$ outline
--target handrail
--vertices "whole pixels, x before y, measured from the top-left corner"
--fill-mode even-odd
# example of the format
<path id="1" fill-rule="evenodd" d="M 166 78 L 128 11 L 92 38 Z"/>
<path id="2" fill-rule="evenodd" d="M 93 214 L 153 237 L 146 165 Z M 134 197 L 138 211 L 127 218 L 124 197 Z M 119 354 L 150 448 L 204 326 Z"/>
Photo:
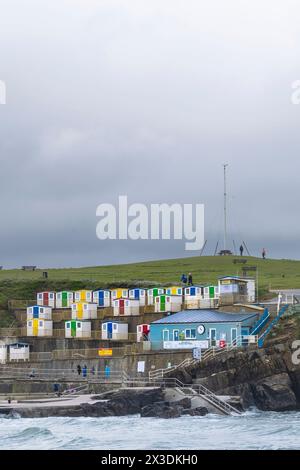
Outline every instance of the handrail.
<path id="1" fill-rule="evenodd" d="M 130 378 L 123 383 L 132 384 L 140 386 L 146 386 L 150 384 L 163 387 L 171 386 L 177 388 L 187 396 L 193 396 L 198 395 L 206 401 L 208 402 L 224 414 L 229 415 L 235 414 L 240 416 L 241 412 L 231 405 L 224 400 L 220 398 L 210 390 L 201 384 L 184 384 L 179 380 L 175 378 L 166 378 L 162 380 L 156 380 L 152 382 L 147 381 L 142 378 L 132 379 Z M 190 389 L 191 393 L 185 393 Z"/>
<path id="2" fill-rule="evenodd" d="M 65 396 L 73 394 L 78 394 L 76 393 L 81 392 L 87 390 L 88 390 L 89 386 L 87 385 L 82 385 L 80 386 L 72 389 L 68 389 L 62 392 L 61 395 Z"/>
<path id="3" fill-rule="evenodd" d="M 282 306 L 278 314 L 272 321 L 268 326 L 264 332 L 259 336 L 258 341 L 258 346 L 261 347 L 263 346 L 266 336 L 269 334 L 273 327 L 277 324 L 280 319 L 284 314 L 287 310 L 289 306 L 290 305 L 286 304 Z"/>
<path id="4" fill-rule="evenodd" d="M 155 378 L 162 377 L 176 370 L 193 365 L 195 365 L 203 361 L 208 360 L 218 355 L 238 348 L 245 345 L 245 339 L 248 336 L 240 335 L 231 343 L 229 343 L 223 348 L 212 347 L 205 350 L 202 354 L 200 359 L 189 358 L 185 358 L 182 362 L 176 365 L 166 368 L 158 369 L 149 372 L 149 378 L 150 380 Z M 253 338 L 253 342 L 247 344 L 257 344 L 258 340 L 257 335 L 248 335 Z"/>
<path id="5" fill-rule="evenodd" d="M 262 315 L 254 326 L 252 330 L 251 329 L 251 334 L 257 333 L 266 323 L 267 321 L 270 317 L 270 313 L 267 307 L 266 309 L 265 307 L 264 311 L 263 315 Z"/>

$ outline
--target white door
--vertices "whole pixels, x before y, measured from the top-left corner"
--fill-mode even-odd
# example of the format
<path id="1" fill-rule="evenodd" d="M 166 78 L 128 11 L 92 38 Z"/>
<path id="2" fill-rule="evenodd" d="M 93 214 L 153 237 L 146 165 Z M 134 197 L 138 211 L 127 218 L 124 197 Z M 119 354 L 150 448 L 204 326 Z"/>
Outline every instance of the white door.
<path id="1" fill-rule="evenodd" d="M 216 346 L 216 330 L 215 328 L 211 328 L 209 331 L 210 345 L 212 347 Z"/>
<path id="2" fill-rule="evenodd" d="M 231 344 L 232 346 L 236 346 L 237 344 L 237 328 L 232 328 L 231 331 Z"/>

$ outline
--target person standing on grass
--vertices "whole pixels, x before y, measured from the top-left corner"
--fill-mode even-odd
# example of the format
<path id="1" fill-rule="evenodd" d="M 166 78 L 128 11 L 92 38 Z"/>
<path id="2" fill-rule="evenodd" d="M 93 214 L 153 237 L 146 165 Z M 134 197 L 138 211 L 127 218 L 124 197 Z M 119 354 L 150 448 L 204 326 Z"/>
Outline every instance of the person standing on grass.
<path id="1" fill-rule="evenodd" d="M 187 276 L 184 274 L 182 274 L 181 279 L 181 281 L 185 286 L 187 282 Z"/>
<path id="2" fill-rule="evenodd" d="M 262 258 L 265 259 L 266 259 L 266 252 L 265 248 L 263 248 L 262 253 Z"/>
<path id="3" fill-rule="evenodd" d="M 193 282 L 192 273 L 189 273 L 188 278 L 188 285 L 192 286 L 193 284 Z"/>
<path id="4" fill-rule="evenodd" d="M 244 256 L 243 255 L 244 248 L 242 244 L 240 246 L 240 256 Z"/>

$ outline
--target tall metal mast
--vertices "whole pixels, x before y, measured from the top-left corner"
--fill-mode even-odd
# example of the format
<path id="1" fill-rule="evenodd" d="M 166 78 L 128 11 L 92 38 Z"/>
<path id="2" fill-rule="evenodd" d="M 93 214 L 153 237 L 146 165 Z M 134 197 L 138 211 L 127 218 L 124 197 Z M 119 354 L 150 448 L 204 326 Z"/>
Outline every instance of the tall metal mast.
<path id="1" fill-rule="evenodd" d="M 224 170 L 224 248 L 223 248 L 225 252 L 227 249 L 227 188 L 226 173 L 226 169 L 228 165 L 229 164 L 223 164 Z"/>

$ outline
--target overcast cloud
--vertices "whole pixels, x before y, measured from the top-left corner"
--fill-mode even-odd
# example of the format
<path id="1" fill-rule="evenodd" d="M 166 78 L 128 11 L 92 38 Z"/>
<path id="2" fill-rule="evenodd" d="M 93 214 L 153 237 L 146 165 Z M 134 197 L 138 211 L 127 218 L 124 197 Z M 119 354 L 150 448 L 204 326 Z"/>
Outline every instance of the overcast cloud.
<path id="1" fill-rule="evenodd" d="M 298 0 L 96 0 L 0 0 L 0 80 L 6 81 L 7 105 L 0 105 L 1 204 L 0 263 L 7 267 L 34 264 L 41 266 L 71 266 L 105 264 L 149 259 L 188 256 L 195 253 L 184 251 L 184 241 L 99 241 L 96 237 L 96 206 L 103 202 L 116 203 L 118 195 L 127 194 L 130 203 L 205 203 L 207 254 L 212 254 L 218 239 L 222 241 L 222 164 L 228 161 L 229 207 L 229 240 L 235 239 L 237 245 L 244 239 L 252 254 L 259 254 L 264 246 L 270 256 L 300 258 L 300 228 L 298 204 L 300 193 L 300 105 L 291 105 L 292 82 L 300 78 L 300 5 Z"/>

